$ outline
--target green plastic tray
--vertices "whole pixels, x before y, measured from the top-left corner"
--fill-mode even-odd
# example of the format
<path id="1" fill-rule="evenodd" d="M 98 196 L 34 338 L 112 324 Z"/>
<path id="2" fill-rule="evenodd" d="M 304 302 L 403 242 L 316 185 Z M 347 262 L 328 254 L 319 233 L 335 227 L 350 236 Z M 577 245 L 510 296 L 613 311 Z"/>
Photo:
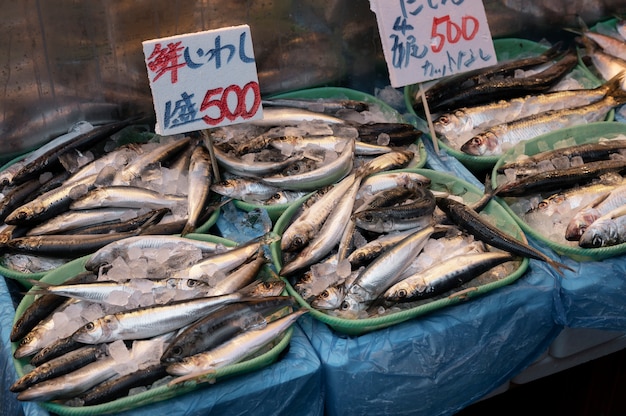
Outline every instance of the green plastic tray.
<path id="1" fill-rule="evenodd" d="M 286 278 L 282 277 L 286 282 L 289 294 L 295 298 L 301 306 L 308 308 L 312 317 L 325 323 L 338 332 L 350 335 L 358 335 L 395 325 L 402 322 L 413 319 L 425 314 L 472 298 L 489 292 L 499 287 L 512 283 L 526 272 L 528 265 L 528 259 L 521 260 L 517 269 L 512 273 L 504 278 L 478 286 L 474 286 L 470 283 L 469 288 L 449 296 L 424 302 L 415 307 L 386 315 L 362 319 L 350 319 L 333 316 L 322 311 L 314 308 L 302 298 Z M 431 189 L 450 192 L 455 195 L 462 196 L 466 203 L 476 202 L 482 195 L 482 191 L 466 182 L 448 174 L 428 169 L 414 169 L 415 172 L 425 175 L 431 179 Z M 522 230 L 501 205 L 495 201 L 491 201 L 483 212 L 496 222 L 498 227 L 521 241 L 526 242 L 526 238 Z M 288 209 L 278 221 L 274 230 L 277 235 L 281 235 L 299 207 L 294 205 Z M 280 248 L 280 242 L 274 242 L 271 247 L 273 263 L 279 272 L 282 265 L 282 258 Z"/>
<path id="2" fill-rule="evenodd" d="M 359 91 L 351 89 L 339 87 L 320 87 L 283 93 L 275 95 L 269 98 L 290 98 L 313 99 L 320 99 L 339 98 L 363 101 L 376 106 L 387 119 L 390 122 L 398 122 L 403 123 L 408 122 L 395 109 L 383 101 L 369 94 Z M 250 211 L 254 209 L 265 209 L 273 222 L 275 223 L 285 210 L 297 202 L 286 204 L 280 204 L 268 206 L 236 200 L 233 203 L 239 208 L 246 211 Z M 416 168 L 422 168 L 426 162 L 427 154 L 421 139 L 418 139 L 417 143 L 420 158 Z"/>
<path id="3" fill-rule="evenodd" d="M 97 405 L 78 407 L 74 407 L 52 402 L 38 402 L 40 406 L 54 414 L 62 416 L 88 416 L 104 414 L 114 414 L 153 403 L 171 399 L 186 393 L 208 387 L 207 383 L 196 384 L 192 383 L 181 383 L 180 385 L 172 386 L 164 385 L 130 396 L 117 399 L 113 401 Z M 247 360 L 218 369 L 215 373 L 215 380 L 219 381 L 233 376 L 240 375 L 258 370 L 275 362 L 288 345 L 294 330 L 290 327 L 282 337 L 269 351 Z M 84 266 L 90 255 L 74 260 L 46 274 L 40 281 L 53 284 L 59 284 L 86 270 Z M 23 314 L 26 309 L 35 299 L 34 295 L 27 293 L 17 307 L 14 322 Z M 204 241 L 222 243 L 227 246 L 236 245 L 233 241 L 216 236 L 195 234 L 193 238 Z M 28 357 L 23 359 L 13 359 L 17 374 L 21 378 L 25 373 L 25 367 L 28 362 Z M 12 355 L 19 343 L 12 343 L 11 349 Z"/>
<path id="4" fill-rule="evenodd" d="M 547 50 L 548 46 L 525 39 L 511 38 L 504 38 L 502 39 L 494 39 L 493 43 L 496 53 L 499 62 L 517 58 L 524 56 L 531 56 L 541 54 Z M 438 146 L 446 152 L 458 160 L 469 169 L 474 172 L 481 172 L 487 170 L 491 170 L 501 156 L 476 156 L 467 154 L 451 147 L 441 140 L 437 139 Z M 583 65 L 579 65 L 573 70 L 577 72 L 575 78 L 586 88 L 593 88 L 600 85 L 601 81 L 596 77 Z M 420 119 L 418 124 L 423 127 L 427 122 L 421 119 L 423 116 L 416 114 L 413 108 L 414 98 L 419 90 L 419 84 L 413 84 L 404 87 L 404 97 L 406 106 L 409 113 L 414 115 Z M 614 112 L 610 112 L 607 116 L 607 120 L 612 120 Z M 431 136 L 427 130 L 425 132 Z"/>
<path id="5" fill-rule="evenodd" d="M 497 173 L 497 169 L 505 163 L 514 159 L 519 154 L 534 155 L 542 151 L 554 149 L 556 145 L 564 140 L 573 140 L 576 144 L 595 143 L 601 138 L 610 139 L 622 135 L 626 135 L 626 125 L 621 123 L 604 121 L 560 130 L 540 136 L 516 146 L 508 151 L 501 157 L 493 168 L 491 180 L 494 188 L 504 180 L 504 176 Z M 549 239 L 544 235 L 524 222 L 509 205 L 514 199 L 496 197 L 512 218 L 518 223 L 525 233 L 552 248 L 556 253 L 567 256 L 577 261 L 598 261 L 626 253 L 626 243 L 608 247 L 596 248 L 581 248 L 572 241 L 571 245 Z"/>

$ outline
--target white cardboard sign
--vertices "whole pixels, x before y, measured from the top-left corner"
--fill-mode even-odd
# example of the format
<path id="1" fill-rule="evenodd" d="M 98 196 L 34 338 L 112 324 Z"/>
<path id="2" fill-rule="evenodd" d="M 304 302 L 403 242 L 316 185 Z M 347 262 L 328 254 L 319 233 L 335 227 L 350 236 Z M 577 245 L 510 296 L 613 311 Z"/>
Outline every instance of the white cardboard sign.
<path id="1" fill-rule="evenodd" d="M 482 0 L 370 0 L 370 8 L 376 15 L 385 58 L 388 68 L 392 87 L 396 88 L 496 64 L 497 60 Z"/>
<path id="2" fill-rule="evenodd" d="M 157 120 L 155 130 L 158 134 L 169 135 L 204 129 L 262 118 L 261 97 L 249 25 L 236 26 L 157 39 L 142 42 L 145 59 Z"/>

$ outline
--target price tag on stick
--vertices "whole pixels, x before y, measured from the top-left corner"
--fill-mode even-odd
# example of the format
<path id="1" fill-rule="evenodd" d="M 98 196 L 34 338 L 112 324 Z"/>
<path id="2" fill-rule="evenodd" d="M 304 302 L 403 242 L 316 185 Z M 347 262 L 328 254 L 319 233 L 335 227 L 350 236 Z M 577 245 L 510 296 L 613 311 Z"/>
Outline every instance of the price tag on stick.
<path id="1" fill-rule="evenodd" d="M 142 42 L 145 59 L 156 115 L 157 122 L 155 129 L 158 134 L 169 135 L 204 129 L 262 118 L 261 97 L 249 26 L 236 26 L 146 41 Z"/>
<path id="2" fill-rule="evenodd" d="M 376 15 L 384 54 L 387 64 L 392 87 L 397 88 L 412 84 L 420 83 L 420 90 L 425 109 L 429 109 L 422 91 L 422 82 L 497 64 L 495 52 L 482 0 L 370 0 L 370 8 Z M 426 110 L 426 115 L 435 148 L 438 152 L 436 137 L 434 133 L 430 114 Z"/>

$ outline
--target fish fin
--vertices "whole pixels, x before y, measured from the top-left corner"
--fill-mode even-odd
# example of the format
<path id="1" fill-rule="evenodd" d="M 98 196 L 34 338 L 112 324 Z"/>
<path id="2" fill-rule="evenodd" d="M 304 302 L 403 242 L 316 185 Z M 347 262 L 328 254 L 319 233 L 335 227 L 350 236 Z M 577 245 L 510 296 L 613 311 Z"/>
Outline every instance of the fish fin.
<path id="1" fill-rule="evenodd" d="M 563 269 L 575 272 L 573 268 L 568 266 L 564 264 L 551 259 L 547 259 L 546 261 L 550 266 L 554 268 L 557 273 L 563 277 L 565 277 L 565 275 Z"/>
<path id="2" fill-rule="evenodd" d="M 492 184 L 491 179 L 491 175 L 487 174 L 486 176 L 483 196 L 475 203 L 471 206 L 476 212 L 480 212 L 489 202 L 493 198 L 495 194 Z"/>
<path id="3" fill-rule="evenodd" d="M 208 382 L 210 383 L 214 382 L 216 378 L 215 375 L 217 373 L 215 369 L 211 369 L 206 371 L 201 371 L 190 373 L 186 375 L 177 377 L 172 380 L 168 383 L 168 386 L 174 386 L 188 381 L 192 381 L 196 384 Z"/>

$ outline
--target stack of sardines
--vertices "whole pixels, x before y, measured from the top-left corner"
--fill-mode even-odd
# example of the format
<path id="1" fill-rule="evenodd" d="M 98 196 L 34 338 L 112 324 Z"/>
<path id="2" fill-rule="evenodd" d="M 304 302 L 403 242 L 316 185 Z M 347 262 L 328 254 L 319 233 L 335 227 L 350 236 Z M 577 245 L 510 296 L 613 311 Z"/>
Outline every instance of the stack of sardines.
<path id="1" fill-rule="evenodd" d="M 602 122 L 566 130 L 557 135 L 548 135 L 512 149 L 496 165 L 493 172 L 493 192 L 505 202 L 521 225 L 559 252 L 571 255 L 578 259 L 598 259 L 618 254 L 626 248 L 626 184 L 624 175 L 626 171 L 626 130 L 621 123 Z"/>
<path id="2" fill-rule="evenodd" d="M 272 363 L 289 342 L 291 325 L 306 311 L 297 309 L 291 296 L 282 296 L 285 284 L 264 265 L 269 262 L 265 253 L 272 236 L 265 236 L 245 244 L 235 245 L 227 240 L 207 237 L 201 240 L 161 235 L 129 237 L 104 246 L 87 259 L 78 259 L 50 273 L 28 292 L 18 307 L 11 335 L 16 366 L 20 377 L 10 388 L 21 401 L 32 401 L 90 409 L 104 403 L 112 409 L 117 401 L 131 396 L 133 403 L 143 404 L 166 399 L 219 379 L 223 371 L 238 363 L 251 362 L 232 374 L 250 371 Z"/>
<path id="3" fill-rule="evenodd" d="M 462 299 L 460 292 L 469 291 L 478 294 L 518 278 L 524 272 L 528 257 L 549 262 L 559 270 L 564 267 L 528 246 L 518 226 L 496 202 L 479 202 L 481 192 L 451 176 L 427 169 L 409 170 L 380 170 L 363 177 L 353 174 L 326 191 L 315 193 L 300 206 L 290 207 L 278 221 L 275 232 L 281 236 L 281 241 L 273 245 L 274 262 L 280 274 L 288 283 L 287 289 L 302 305 L 311 309 L 312 315 L 342 332 L 357 334 L 389 326 Z"/>
<path id="4" fill-rule="evenodd" d="M 612 19 L 605 22 L 601 22 L 591 29 L 589 29 L 582 20 L 578 40 L 583 47 L 583 62 L 589 62 L 589 69 L 596 75 L 605 80 L 609 80 L 614 78 L 626 70 L 626 39 L 624 36 L 624 24 L 622 19 Z M 622 81 L 622 88 L 626 87 L 626 81 Z"/>
<path id="5" fill-rule="evenodd" d="M 349 95 L 360 100 L 342 98 L 347 92 L 343 90 L 334 97 L 311 98 L 317 91 L 301 92 L 304 97 L 296 98 L 298 94 L 264 100 L 263 120 L 209 130 L 222 178 L 211 186 L 213 192 L 235 199 L 238 207 L 245 209 L 264 208 L 275 221 L 281 213 L 295 201 L 309 193 L 338 182 L 356 166 L 374 157 L 400 149 L 412 152 L 414 156 L 411 165 L 415 167 L 423 166 L 425 159 L 423 150 L 418 146 L 421 132 L 410 124 L 402 122 L 396 114 L 389 115 L 389 109 L 380 109 L 385 104 L 360 93 L 353 92 Z"/>
<path id="6" fill-rule="evenodd" d="M 555 130 L 605 119 L 611 110 L 625 102 L 626 95 L 620 87 L 623 76 L 617 75 L 599 87 L 594 78 L 592 87 L 585 86 L 588 73 L 579 68 L 577 53 L 573 48 L 561 51 L 559 43 L 540 54 L 507 60 L 490 67 L 444 78 L 426 90 L 425 95 L 432 113 L 434 130 L 444 147 L 472 169 L 491 169 L 497 160 L 504 152 L 518 143 Z M 414 110 L 419 112 L 419 97 L 414 97 Z"/>
<path id="7" fill-rule="evenodd" d="M 211 201 L 209 187 L 212 181 L 213 171 L 209 151 L 203 140 L 189 136 L 161 136 L 141 132 L 132 119 L 121 122 L 95 127 L 82 122 L 68 133 L 55 139 L 39 149 L 7 165 L 1 173 L 3 190 L 0 205 L 3 274 L 9 277 L 40 276 L 70 260 L 90 253 L 111 242 L 125 237 L 144 234 L 187 234 L 204 229 L 208 219 L 217 211 Z"/>

